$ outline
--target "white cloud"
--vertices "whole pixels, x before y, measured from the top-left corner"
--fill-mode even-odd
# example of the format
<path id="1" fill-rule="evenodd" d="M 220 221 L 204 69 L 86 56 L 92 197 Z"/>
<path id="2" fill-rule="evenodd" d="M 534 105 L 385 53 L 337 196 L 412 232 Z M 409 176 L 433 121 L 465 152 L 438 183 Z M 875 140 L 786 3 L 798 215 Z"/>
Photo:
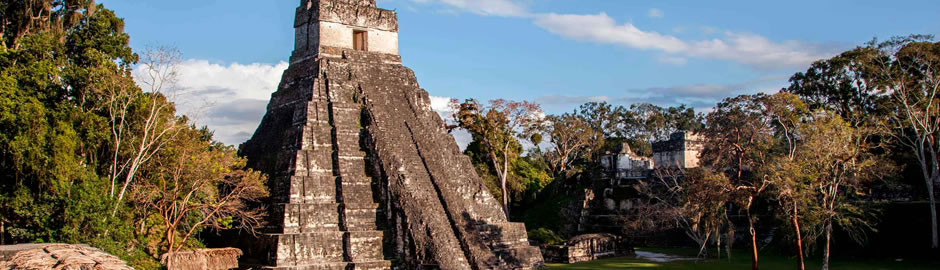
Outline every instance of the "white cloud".
<path id="1" fill-rule="evenodd" d="M 430 96 L 431 104 L 431 109 L 441 115 L 442 119 L 446 119 L 451 117 L 451 115 L 454 111 L 450 104 L 451 98 L 449 97 Z"/>
<path id="2" fill-rule="evenodd" d="M 689 57 L 729 61 L 738 63 L 765 70 L 802 67 L 819 59 L 831 56 L 834 52 L 822 50 L 821 47 L 794 41 L 774 42 L 760 35 L 744 33 L 726 32 L 723 37 L 709 40 L 683 40 L 673 36 L 652 31 L 645 31 L 630 23 L 619 23 L 605 13 L 593 14 L 579 14 L 533 13 L 528 10 L 523 0 L 411 0 L 412 2 L 425 4 L 434 3 L 441 4 L 457 10 L 461 10 L 479 15 L 494 16 L 534 18 L 534 24 L 550 32 L 568 39 L 609 44 L 630 48 L 663 51 L 671 56 L 660 58 L 661 62 L 676 64 L 685 64 Z M 655 18 L 665 17 L 663 11 L 652 7 L 648 12 L 648 16 Z M 716 34 L 718 30 L 712 27 L 704 26 L 699 29 L 706 35 Z M 672 31 L 682 33 L 686 29 L 675 26 Z"/>
<path id="3" fill-rule="evenodd" d="M 830 56 L 832 52 L 826 52 L 815 46 L 809 45 L 796 41 L 787 41 L 780 43 L 776 43 L 762 36 L 753 34 L 727 32 L 724 39 L 715 39 L 698 41 L 691 43 L 688 49 L 684 52 L 686 55 L 723 60 L 728 60 L 764 69 L 772 69 L 780 67 L 801 67 L 823 58 Z"/>
<path id="4" fill-rule="evenodd" d="M 660 50 L 672 53 L 677 53 L 687 49 L 687 44 L 678 38 L 653 32 L 642 31 L 630 23 L 617 24 L 615 20 L 605 13 L 592 15 L 556 14 L 555 13 L 538 15 L 535 24 L 553 33 L 566 38 L 582 41 L 589 41 L 626 46 L 631 48 Z"/>
<path id="5" fill-rule="evenodd" d="M 431 109 L 439 114 L 445 122 L 449 122 L 452 117 L 454 110 L 450 105 L 451 98 L 449 97 L 430 96 L 431 104 Z M 466 130 L 460 129 L 454 129 L 451 133 L 461 150 L 464 150 L 468 144 L 472 141 L 472 137 Z"/>
<path id="6" fill-rule="evenodd" d="M 685 41 L 676 37 L 651 31 L 643 31 L 631 23 L 618 23 L 604 12 L 594 15 L 544 14 L 536 16 L 535 24 L 553 33 L 569 39 L 609 44 L 636 49 L 658 50 L 674 56 L 682 56 L 731 61 L 762 69 L 772 69 L 802 67 L 816 60 L 830 56 L 831 52 L 824 51 L 820 47 L 802 43 L 797 41 L 774 42 L 760 35 L 743 33 L 726 32 L 723 39 L 719 38 L 696 41 Z"/>
<path id="7" fill-rule="evenodd" d="M 648 12 L 648 16 L 652 18 L 663 18 L 664 16 L 664 12 L 657 8 L 650 8 Z"/>
<path id="8" fill-rule="evenodd" d="M 265 111 L 266 105 L 272 92 L 276 90 L 283 72 L 289 65 L 285 62 L 274 64 L 242 64 L 234 63 L 225 65 L 211 63 L 205 60 L 189 59 L 178 64 L 177 71 L 179 76 L 176 85 L 179 94 L 173 98 L 177 105 L 177 113 L 186 115 L 195 121 L 197 125 L 206 125 L 215 132 L 216 139 L 227 144 L 239 144 L 247 140 L 257 127 Z M 137 68 L 137 72 L 141 72 L 142 68 Z"/>
<path id="9" fill-rule="evenodd" d="M 526 7 L 518 1 L 510 0 L 412 0 L 413 2 L 421 4 L 438 3 L 469 12 L 480 15 L 491 16 L 514 17 L 527 16 L 528 12 Z"/>

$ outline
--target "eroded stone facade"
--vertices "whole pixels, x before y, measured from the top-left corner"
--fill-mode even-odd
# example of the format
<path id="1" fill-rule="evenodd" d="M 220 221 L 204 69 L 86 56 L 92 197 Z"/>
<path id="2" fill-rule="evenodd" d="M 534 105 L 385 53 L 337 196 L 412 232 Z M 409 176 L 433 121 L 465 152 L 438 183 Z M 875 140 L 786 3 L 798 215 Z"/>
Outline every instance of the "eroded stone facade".
<path id="1" fill-rule="evenodd" d="M 652 158 L 640 156 L 634 153 L 631 149 L 628 143 L 624 142 L 616 149 L 614 153 L 607 153 L 601 157 L 601 166 L 609 173 L 611 178 L 626 179 L 638 179 L 647 178 L 650 172 L 654 167 L 654 163 Z"/>
<path id="2" fill-rule="evenodd" d="M 699 167 L 699 156 L 704 146 L 703 144 L 704 140 L 700 135 L 689 132 L 678 132 L 670 135 L 670 139 L 667 141 L 656 142 L 652 144 L 654 164 L 656 168 L 694 168 Z"/>
<path id="3" fill-rule="evenodd" d="M 268 174 L 271 191 L 269 227 L 261 240 L 243 248 L 249 261 L 269 269 L 502 269 L 530 269 L 542 265 L 539 249 L 529 245 L 524 224 L 509 223 L 499 204 L 490 194 L 446 129 L 440 117 L 431 110 L 428 93 L 420 88 L 413 72 L 402 65 L 397 52 L 397 20 L 394 12 L 377 8 L 374 0 L 304 0 L 297 11 L 296 47 L 277 91 L 273 94 L 262 122 L 252 138 L 240 147 L 241 152 L 248 157 L 250 166 Z M 355 50 L 352 43 L 356 32 L 366 32 L 368 39 L 365 50 Z M 374 36 L 388 37 L 377 44 Z"/>

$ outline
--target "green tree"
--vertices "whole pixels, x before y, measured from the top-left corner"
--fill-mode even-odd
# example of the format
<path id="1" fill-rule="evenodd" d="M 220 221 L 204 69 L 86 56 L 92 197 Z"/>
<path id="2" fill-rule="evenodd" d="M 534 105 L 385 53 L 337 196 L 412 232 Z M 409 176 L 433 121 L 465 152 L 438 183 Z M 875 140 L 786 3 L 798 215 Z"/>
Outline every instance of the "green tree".
<path id="1" fill-rule="evenodd" d="M 873 41 L 868 46 L 878 50 L 881 54 L 869 63 L 878 86 L 890 96 L 889 118 L 887 122 L 889 134 L 914 154 L 922 173 L 928 197 L 931 223 L 931 248 L 938 248 L 938 236 L 936 206 L 934 187 L 940 182 L 940 139 L 940 82 L 940 43 L 931 42 L 932 36 L 912 36 L 901 38 L 897 38 L 877 44 Z"/>
<path id="2" fill-rule="evenodd" d="M 814 63 L 804 72 L 797 73 L 790 78 L 790 85 L 786 90 L 791 93 L 798 95 L 814 110 L 822 109 L 835 112 L 855 126 L 860 125 L 875 119 L 871 115 L 882 115 L 880 104 L 884 101 L 883 91 L 875 83 L 871 64 L 873 60 L 881 55 L 876 49 L 869 47 L 859 47 L 829 59 L 820 60 Z"/>
<path id="3" fill-rule="evenodd" d="M 147 247 L 165 252 L 175 252 L 185 247 L 191 247 L 198 244 L 190 241 L 194 234 L 208 228 L 219 230 L 237 228 L 254 233 L 256 229 L 261 226 L 262 210 L 246 206 L 250 203 L 256 203 L 268 195 L 264 182 L 265 178 L 256 172 L 245 169 L 246 159 L 237 157 L 233 147 L 220 144 L 211 140 L 211 133 L 205 129 L 198 130 L 191 127 L 184 130 L 169 143 L 166 151 L 160 151 L 153 157 L 154 165 L 141 172 L 143 180 L 136 184 L 131 192 L 131 203 L 140 217 L 141 222 L 157 219 L 162 222 L 148 226 L 149 233 L 162 235 L 159 247 Z"/>
<path id="4" fill-rule="evenodd" d="M 875 180 L 891 172 L 890 166 L 885 166 L 886 162 L 871 154 L 867 146 L 868 136 L 875 133 L 868 130 L 855 128 L 835 113 L 821 111 L 814 114 L 813 119 L 801 129 L 802 145 L 796 153 L 799 170 L 792 173 L 806 177 L 813 189 L 813 195 L 799 199 L 806 204 L 814 204 L 811 215 L 821 219 L 820 225 L 824 240 L 823 253 L 823 269 L 828 269 L 829 263 L 832 233 L 834 223 L 844 229 L 857 241 L 861 241 L 865 231 L 872 229 L 866 209 L 857 205 L 857 200 L 850 200 L 864 193 L 864 183 Z"/>
<path id="5" fill-rule="evenodd" d="M 773 152 L 767 153 L 769 160 L 765 165 L 760 167 L 758 175 L 766 175 L 771 179 L 780 205 L 788 222 L 792 225 L 799 269 L 805 269 L 803 239 L 800 221 L 800 209 L 806 209 L 812 198 L 812 182 L 807 180 L 801 172 L 797 163 L 797 154 L 802 148 L 799 141 L 801 136 L 800 130 L 804 125 L 804 121 L 809 115 L 809 110 L 805 103 L 800 100 L 797 95 L 781 92 L 776 94 L 764 97 L 761 101 L 764 105 L 766 117 L 775 131 L 775 142 L 777 150 Z M 806 162 L 814 162 L 807 160 L 799 160 Z"/>
<path id="6" fill-rule="evenodd" d="M 193 189 L 163 189 L 191 194 L 199 200 L 185 200 L 167 195 L 179 192 L 165 192 L 153 198 L 200 210 L 183 212 L 186 217 L 175 234 L 189 247 L 199 245 L 197 240 L 186 240 L 186 234 L 191 236 L 208 227 L 256 228 L 259 224 L 246 216 L 233 213 L 258 213 L 245 204 L 263 194 L 263 178 L 243 168 L 243 161 L 235 157 L 234 150 L 214 142 L 209 131 L 193 128 L 187 118 L 175 115 L 175 107 L 159 86 L 142 91 L 131 76 L 131 68 L 139 59 L 128 45 L 129 37 L 123 30 L 123 20 L 94 1 L 20 0 L 0 3 L 3 48 L 0 52 L 0 200 L 0 232 L 2 241 L 87 243 L 128 260 L 134 267 L 149 269 L 158 267 L 154 258 L 167 249 L 148 249 L 149 233 L 169 228 L 152 222 L 157 212 L 153 207 L 143 207 L 140 200 L 129 202 L 120 196 L 121 192 L 140 194 L 166 178 L 202 184 Z M 145 61 L 145 71 L 161 71 L 153 80 L 141 82 L 165 85 L 173 68 L 154 68 L 153 62 Z M 167 165 L 170 159 L 185 165 L 176 179 Z M 158 135 L 168 128 L 186 135 L 184 139 Z M 251 192 L 235 192 L 242 186 L 250 187 Z M 208 217 L 200 225 L 198 217 Z M 206 213 L 201 209 L 218 209 Z"/>
<path id="7" fill-rule="evenodd" d="M 567 177 L 567 173 L 575 161 L 585 157 L 590 154 L 595 139 L 599 137 L 597 131 L 590 126 L 583 116 L 571 113 L 567 113 L 557 116 L 553 115 L 546 118 L 546 132 L 553 147 L 549 152 L 545 155 L 555 176 L 562 176 Z"/>
<path id="8" fill-rule="evenodd" d="M 521 154 L 522 150 L 519 140 L 528 139 L 538 126 L 540 110 L 537 104 L 526 102 L 516 102 L 499 99 L 490 101 L 489 106 L 483 106 L 473 99 L 469 99 L 459 105 L 455 100 L 451 102 L 455 110 L 455 120 L 459 127 L 469 131 L 475 141 L 479 141 L 483 151 L 487 157 L 499 180 L 503 201 L 504 210 L 509 216 L 509 202 L 508 181 L 512 166 Z"/>
<path id="9" fill-rule="evenodd" d="M 732 98 L 728 98 L 718 104 L 714 111 L 707 115 L 706 125 L 702 132 L 706 140 L 702 156 L 703 163 L 717 171 L 729 173 L 730 190 L 733 194 L 731 201 L 739 205 L 745 213 L 750 238 L 752 261 L 752 269 L 758 269 L 757 235 L 755 226 L 756 218 L 752 214 L 752 208 L 756 199 L 767 188 L 769 183 L 767 178 L 754 173 L 769 161 L 771 150 L 774 144 L 773 129 L 766 117 L 765 101 L 766 96 L 762 94 L 755 95 L 743 95 Z"/>

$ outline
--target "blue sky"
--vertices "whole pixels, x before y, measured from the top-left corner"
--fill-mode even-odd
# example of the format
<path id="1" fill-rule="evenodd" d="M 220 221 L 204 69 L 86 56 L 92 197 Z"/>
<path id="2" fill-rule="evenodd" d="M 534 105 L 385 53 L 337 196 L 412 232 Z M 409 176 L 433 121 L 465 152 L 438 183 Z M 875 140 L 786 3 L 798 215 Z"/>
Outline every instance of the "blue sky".
<path id="1" fill-rule="evenodd" d="M 415 70 L 422 87 L 436 97 L 531 100 L 542 104 L 547 113 L 570 111 L 585 101 L 607 101 L 620 104 L 650 102 L 661 105 L 688 104 L 705 110 L 722 98 L 736 94 L 775 90 L 786 85 L 787 78 L 817 59 L 827 57 L 872 39 L 911 34 L 940 34 L 940 1 L 642 1 L 608 0 L 379 0 L 378 7 L 397 10 L 400 23 L 400 51 L 405 65 Z M 254 131 L 293 47 L 293 14 L 299 0 L 246 1 L 242 0 L 154 1 L 126 0 L 98 0 L 126 20 L 126 31 L 132 35 L 132 46 L 139 50 L 149 45 L 170 45 L 178 47 L 186 60 L 180 68 L 180 85 L 206 104 L 199 119 L 217 130 L 217 137 L 230 144 L 241 143 Z"/>

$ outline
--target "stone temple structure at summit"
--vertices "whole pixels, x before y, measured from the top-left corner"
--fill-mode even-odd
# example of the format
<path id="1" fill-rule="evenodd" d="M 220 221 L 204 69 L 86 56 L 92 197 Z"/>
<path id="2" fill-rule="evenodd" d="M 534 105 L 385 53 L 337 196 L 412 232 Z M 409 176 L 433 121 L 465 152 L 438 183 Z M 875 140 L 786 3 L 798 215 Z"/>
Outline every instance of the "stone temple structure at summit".
<path id="1" fill-rule="evenodd" d="M 413 71 L 403 66 L 398 51 L 398 25 L 394 11 L 377 8 L 375 0 L 303 0 L 296 12 L 296 35 L 295 48 L 277 91 L 273 93 L 265 116 L 252 138 L 240 147 L 240 152 L 248 157 L 250 166 L 269 175 L 270 201 L 266 204 L 269 214 L 268 226 L 260 238 L 242 246 L 247 264 L 266 269 L 530 269 L 543 265 L 539 249 L 529 245 L 524 224 L 509 222 L 498 201 L 491 196 L 473 169 L 469 158 L 461 154 L 454 140 L 446 131 L 440 116 L 431 110 L 428 93 L 419 87 Z"/>

